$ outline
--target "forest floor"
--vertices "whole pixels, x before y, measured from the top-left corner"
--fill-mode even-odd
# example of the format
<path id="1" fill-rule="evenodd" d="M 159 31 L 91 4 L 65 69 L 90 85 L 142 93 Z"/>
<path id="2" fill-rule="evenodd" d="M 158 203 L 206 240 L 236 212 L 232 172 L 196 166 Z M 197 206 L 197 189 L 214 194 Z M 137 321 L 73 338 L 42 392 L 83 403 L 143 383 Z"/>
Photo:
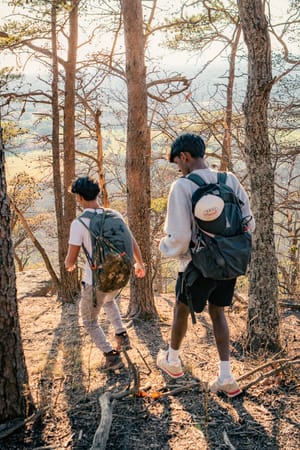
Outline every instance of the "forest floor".
<path id="1" fill-rule="evenodd" d="M 159 316 L 158 320 L 145 322 L 138 320 L 126 322 L 133 348 L 127 352 L 129 361 L 123 356 L 125 367 L 113 373 L 103 373 L 98 369 L 103 357 L 91 342 L 82 326 L 78 304 L 62 304 L 49 291 L 49 283 L 45 282 L 47 275 L 41 270 L 21 273 L 17 276 L 19 312 L 24 350 L 29 377 L 29 387 L 39 413 L 29 418 L 24 426 L 0 440 L 0 450 L 20 450 L 24 449 L 45 450 L 75 449 L 80 450 L 90 449 L 101 418 L 100 396 L 105 392 L 117 393 L 131 386 L 132 375 L 137 369 L 139 374 L 139 395 L 130 394 L 114 401 L 111 427 L 106 448 L 117 450 L 167 449 L 180 450 L 200 449 L 273 450 L 277 449 L 296 450 L 300 449 L 299 366 L 293 362 L 300 357 L 299 325 L 300 311 L 281 307 L 283 353 L 253 358 L 245 353 L 243 343 L 246 328 L 247 306 L 246 299 L 238 298 L 227 312 L 231 335 L 232 368 L 236 378 L 256 369 L 255 373 L 241 380 L 240 384 L 247 387 L 242 395 L 232 399 L 207 392 L 207 383 L 215 377 L 217 366 L 217 356 L 213 338 L 212 327 L 206 310 L 197 317 L 197 325 L 190 323 L 181 353 L 186 372 L 182 379 L 173 380 L 163 374 L 156 366 L 156 356 L 160 348 L 167 348 L 170 334 L 174 296 L 170 294 L 157 296 L 155 301 Z M 113 332 L 103 313 L 98 319 L 105 331 L 113 340 Z M 128 303 L 128 292 L 124 292 L 120 301 L 120 309 L 125 316 Z M 265 363 L 281 359 L 289 361 L 284 368 L 279 362 L 263 367 Z M 248 387 L 257 378 L 261 379 Z M 270 375 L 277 368 L 277 372 Z"/>

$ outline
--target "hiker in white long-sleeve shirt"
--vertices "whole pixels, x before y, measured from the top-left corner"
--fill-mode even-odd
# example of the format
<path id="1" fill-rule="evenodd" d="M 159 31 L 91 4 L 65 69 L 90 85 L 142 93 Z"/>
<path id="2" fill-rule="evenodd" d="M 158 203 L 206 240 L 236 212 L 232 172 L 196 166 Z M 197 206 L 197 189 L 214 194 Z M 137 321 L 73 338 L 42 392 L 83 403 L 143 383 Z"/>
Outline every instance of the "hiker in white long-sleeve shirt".
<path id="1" fill-rule="evenodd" d="M 179 262 L 179 270 L 176 286 L 176 301 L 169 348 L 165 351 L 161 349 L 157 358 L 157 365 L 171 377 L 178 378 L 184 375 L 181 361 L 179 357 L 180 346 L 187 330 L 188 318 L 190 310 L 187 299 L 184 294 L 179 295 L 180 288 L 182 283 L 182 274 L 191 260 L 190 245 L 193 239 L 196 243 L 196 229 L 192 209 L 192 194 L 198 189 L 197 185 L 186 178 L 181 177 L 171 184 L 164 230 L 166 235 L 160 242 L 160 251 L 167 257 L 177 258 Z M 200 274 L 193 286 L 192 293 L 192 302 L 196 312 L 202 312 L 208 301 L 208 311 L 212 321 L 214 334 L 220 362 L 218 377 L 209 385 L 212 392 L 222 391 L 232 398 L 242 392 L 231 373 L 229 347 L 229 329 L 224 311 L 224 307 L 231 305 L 236 279 L 224 280 L 216 280 L 204 277 Z M 200 175 L 205 183 L 217 183 L 218 172 L 207 167 L 204 157 L 205 153 L 205 145 L 203 139 L 198 135 L 187 133 L 175 139 L 172 145 L 169 161 L 176 164 L 183 176 L 193 173 Z M 247 218 L 248 231 L 252 232 L 255 228 L 255 224 L 250 207 L 248 196 L 235 175 L 227 173 L 226 184 L 231 187 L 235 194 L 241 201 L 241 208 L 243 217 Z"/>

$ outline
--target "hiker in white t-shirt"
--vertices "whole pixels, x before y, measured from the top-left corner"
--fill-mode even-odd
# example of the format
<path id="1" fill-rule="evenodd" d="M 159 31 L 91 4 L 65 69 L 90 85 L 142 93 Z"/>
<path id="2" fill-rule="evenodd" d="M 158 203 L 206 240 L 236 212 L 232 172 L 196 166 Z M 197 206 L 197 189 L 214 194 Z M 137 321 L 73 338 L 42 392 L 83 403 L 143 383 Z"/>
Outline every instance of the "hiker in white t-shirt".
<path id="1" fill-rule="evenodd" d="M 176 180 L 171 186 L 168 201 L 167 213 L 164 230 L 166 235 L 160 242 L 160 251 L 167 257 L 177 258 L 179 262 L 179 271 L 176 286 L 176 298 L 169 350 L 160 350 L 157 359 L 157 365 L 171 377 L 178 378 L 184 375 L 181 361 L 179 357 L 180 347 L 187 330 L 189 311 L 188 300 L 181 291 L 182 274 L 191 260 L 190 242 L 196 240 L 191 198 L 193 193 L 198 189 L 198 185 L 183 177 L 191 173 L 199 174 L 205 183 L 217 183 L 217 171 L 208 168 L 204 160 L 205 146 L 203 139 L 198 135 L 187 133 L 175 139 L 172 145 L 169 161 L 176 164 L 183 176 Z M 208 311 L 212 321 L 214 334 L 219 357 L 219 371 L 217 379 L 210 384 L 211 392 L 224 391 L 228 396 L 233 397 L 240 394 L 241 390 L 232 375 L 230 365 L 229 342 L 229 329 L 224 311 L 224 307 L 231 305 L 236 279 L 226 280 L 216 280 L 204 277 L 199 272 L 199 277 L 193 285 L 191 292 L 193 308 L 197 312 L 201 312 L 205 307 L 208 300 Z M 226 182 L 241 201 L 242 216 L 248 218 L 248 231 L 252 232 L 255 228 L 255 224 L 250 207 L 248 196 L 236 177 L 231 173 L 227 173 Z"/>
<path id="2" fill-rule="evenodd" d="M 92 271 L 89 263 L 86 261 L 84 277 L 82 282 L 81 309 L 81 313 L 83 324 L 98 349 L 104 353 L 105 361 L 101 368 L 103 370 L 113 370 L 122 367 L 123 363 L 120 354 L 121 348 L 130 349 L 130 344 L 129 337 L 121 318 L 119 309 L 116 303 L 115 298 L 119 291 L 103 292 L 97 289 L 95 299 L 93 295 L 93 288 Z M 77 218 L 71 223 L 68 251 L 65 261 L 65 267 L 69 272 L 75 269 L 78 256 L 81 246 L 84 246 L 90 256 L 92 253 L 92 244 L 89 230 Z M 98 203 L 97 198 L 100 191 L 99 184 L 95 181 L 88 177 L 80 177 L 72 185 L 71 192 L 76 194 L 76 198 L 81 207 L 86 211 L 90 211 L 102 214 L 103 210 Z M 102 306 L 115 331 L 116 349 L 113 349 L 112 345 L 106 337 L 98 322 L 98 316 Z M 132 235 L 135 276 L 141 278 L 145 276 L 145 270 L 140 249 L 134 237 Z M 86 218 L 81 219 L 88 227 L 90 219 Z M 123 219 L 120 213 L 113 211 L 116 214 Z"/>

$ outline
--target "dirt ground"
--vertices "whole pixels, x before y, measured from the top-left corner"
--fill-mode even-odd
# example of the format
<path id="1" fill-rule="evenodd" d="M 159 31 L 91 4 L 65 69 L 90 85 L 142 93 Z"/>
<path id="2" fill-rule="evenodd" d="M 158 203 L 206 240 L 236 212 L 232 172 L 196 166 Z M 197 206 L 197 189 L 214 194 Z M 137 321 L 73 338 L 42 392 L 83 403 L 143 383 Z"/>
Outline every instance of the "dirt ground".
<path id="1" fill-rule="evenodd" d="M 114 373 L 103 373 L 98 370 L 103 357 L 93 345 L 82 326 L 78 304 L 62 304 L 48 292 L 49 284 L 45 283 L 46 274 L 42 271 L 28 271 L 18 275 L 18 299 L 24 349 L 29 376 L 30 389 L 37 408 L 42 413 L 33 417 L 12 435 L 0 440 L 0 450 L 42 449 L 49 450 L 72 449 L 81 450 L 90 449 L 101 418 L 100 396 L 107 391 L 115 393 L 132 386 L 132 374 L 138 371 L 140 396 L 128 395 L 115 401 L 111 426 L 106 448 L 117 450 L 166 449 L 181 450 L 200 449 L 273 450 L 278 449 L 295 450 L 300 448 L 299 365 L 291 364 L 267 378 L 266 373 L 281 367 L 279 363 L 262 368 L 241 381 L 241 386 L 246 386 L 257 378 L 263 378 L 246 389 L 242 396 L 231 399 L 207 392 L 207 384 L 215 375 L 217 368 L 217 357 L 210 320 L 206 311 L 197 317 L 197 323 L 194 327 L 191 322 L 182 349 L 182 359 L 185 365 L 186 374 L 183 379 L 173 380 L 162 374 L 155 364 L 156 356 L 160 348 L 167 348 L 171 326 L 174 295 L 161 295 L 155 299 L 160 318 L 155 321 L 143 322 L 138 320 L 126 322 L 132 345 L 127 354 L 135 370 L 123 355 L 125 367 Z M 236 378 L 261 366 L 272 359 L 300 359 L 299 328 L 300 312 L 289 308 L 281 308 L 282 322 L 282 335 L 284 351 L 280 354 L 256 359 L 246 356 L 242 343 L 245 332 L 247 311 L 246 302 L 239 298 L 227 312 L 231 333 L 232 366 Z M 113 331 L 103 314 L 98 319 L 108 335 L 113 339 Z M 126 315 L 129 294 L 124 292 L 120 301 L 121 314 Z"/>

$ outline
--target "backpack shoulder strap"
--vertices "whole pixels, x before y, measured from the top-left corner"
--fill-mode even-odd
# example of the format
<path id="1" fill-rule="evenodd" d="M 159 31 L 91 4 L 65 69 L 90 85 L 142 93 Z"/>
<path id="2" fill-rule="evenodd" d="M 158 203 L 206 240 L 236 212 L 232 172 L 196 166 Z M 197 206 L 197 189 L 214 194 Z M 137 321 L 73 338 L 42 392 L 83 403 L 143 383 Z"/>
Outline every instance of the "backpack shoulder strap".
<path id="1" fill-rule="evenodd" d="M 188 179 L 192 181 L 199 186 L 204 186 L 208 184 L 202 179 L 200 175 L 193 173 L 192 173 L 187 176 L 184 178 Z"/>
<path id="2" fill-rule="evenodd" d="M 226 184 L 227 174 L 228 173 L 222 172 L 218 172 L 218 184 Z"/>
<path id="3" fill-rule="evenodd" d="M 92 230 L 91 227 L 86 225 L 82 218 L 87 218 L 91 220 L 95 217 L 99 215 L 100 215 L 96 213 L 96 209 L 94 212 L 88 211 L 86 211 L 77 218 L 78 221 L 87 229 L 88 229 L 91 234 L 95 239 L 100 236 L 100 238 L 103 234 L 103 226 L 105 218 L 106 212 L 104 208 L 103 209 L 102 207 L 103 211 L 101 214 L 101 221 L 100 223 L 99 230 L 99 234 L 96 235 Z"/>

